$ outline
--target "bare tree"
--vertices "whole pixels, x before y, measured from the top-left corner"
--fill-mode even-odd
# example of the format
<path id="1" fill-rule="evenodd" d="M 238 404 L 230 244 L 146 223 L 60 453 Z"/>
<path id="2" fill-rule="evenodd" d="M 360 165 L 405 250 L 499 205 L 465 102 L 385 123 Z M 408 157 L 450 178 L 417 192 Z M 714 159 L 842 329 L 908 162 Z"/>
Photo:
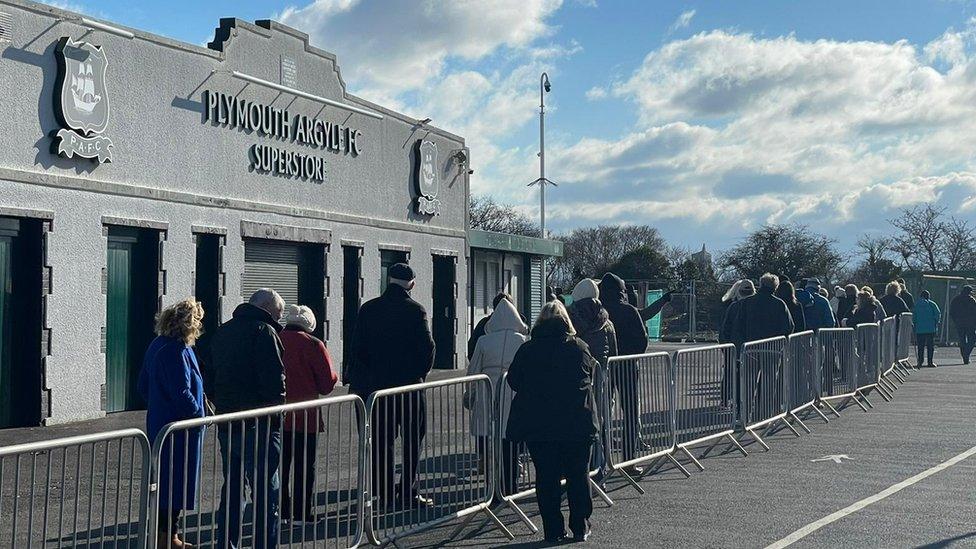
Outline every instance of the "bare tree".
<path id="1" fill-rule="evenodd" d="M 976 235 L 976 229 L 967 221 L 950 216 L 945 218 L 946 207 L 937 207 L 931 204 L 925 204 L 902 210 L 899 216 L 888 222 L 901 232 L 895 237 L 892 249 L 901 255 L 906 265 L 914 269 L 940 271 L 953 271 L 973 262 L 976 249 L 974 242 Z"/>
<path id="2" fill-rule="evenodd" d="M 665 244 L 657 230 L 649 226 L 598 226 L 577 228 L 566 234 L 554 236 L 565 243 L 564 256 L 553 262 L 550 279 L 554 285 L 570 287 L 584 277 L 599 277 L 626 254 L 642 248 L 663 252 Z"/>
<path id="3" fill-rule="evenodd" d="M 513 205 L 499 204 L 490 196 L 480 197 L 471 196 L 469 210 L 469 223 L 471 228 L 489 231 L 528 236 L 538 237 L 540 232 L 539 226 L 527 216 L 517 210 Z"/>

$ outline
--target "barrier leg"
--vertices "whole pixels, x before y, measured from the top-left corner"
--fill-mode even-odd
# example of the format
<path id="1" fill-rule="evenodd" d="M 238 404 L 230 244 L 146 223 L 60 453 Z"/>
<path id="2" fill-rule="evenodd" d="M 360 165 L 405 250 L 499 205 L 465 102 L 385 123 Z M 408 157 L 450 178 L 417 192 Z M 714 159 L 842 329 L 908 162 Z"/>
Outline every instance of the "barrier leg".
<path id="1" fill-rule="evenodd" d="M 704 471 L 705 469 L 698 459 L 685 447 L 679 448 L 695 465 L 700 471 Z"/>
<path id="2" fill-rule="evenodd" d="M 676 466 L 685 477 L 685 478 L 689 478 L 691 475 L 689 471 L 673 456 L 673 453 L 669 453 L 666 457 L 672 463 Z"/>
<path id="3" fill-rule="evenodd" d="M 790 429 L 796 437 L 800 437 L 801 435 L 800 434 L 793 425 L 789 422 L 787 417 L 781 418 L 781 422 L 786 425 L 786 427 Z M 771 428 L 773 424 L 771 424 L 769 428 Z"/>
<path id="4" fill-rule="evenodd" d="M 807 434 L 811 434 L 812 432 L 807 426 L 795 413 L 791 412 L 789 413 L 790 417 L 792 417 L 794 421 L 796 421 L 800 426 Z"/>
<path id="5" fill-rule="evenodd" d="M 864 412 L 868 412 L 868 409 L 862 404 L 858 398 L 859 392 L 855 391 L 854 395 L 853 395 L 846 400 L 849 401 L 853 400 L 853 402 L 859 406 Z"/>
<path id="6" fill-rule="evenodd" d="M 503 534 L 511 541 L 515 539 L 515 537 L 512 533 L 498 517 L 489 507 L 485 506 L 483 509 L 483 511 L 488 517 Z M 453 535 L 451 539 L 455 539 Z M 457 530 L 460 532 L 460 528 Z"/>
<path id="7" fill-rule="evenodd" d="M 628 472 L 622 469 L 618 471 L 623 477 L 640 495 L 644 495 L 646 493 L 643 489 L 639 484 Z"/>
<path id="8" fill-rule="evenodd" d="M 591 487 L 596 494 L 601 499 L 609 506 L 613 506 L 614 504 L 613 500 L 609 496 L 593 479 L 590 479 L 590 483 Z"/>
<path id="9" fill-rule="evenodd" d="M 862 392 L 859 389 L 857 392 L 856 390 L 855 398 L 858 396 L 867 404 L 870 409 L 873 409 L 874 407 L 867 397 L 866 393 Z"/>
<path id="10" fill-rule="evenodd" d="M 893 397 L 888 394 L 888 391 L 883 382 L 879 382 L 876 388 L 879 395 L 887 402 L 891 402 Z"/>
<path id="11" fill-rule="evenodd" d="M 506 498 L 503 501 L 529 529 L 533 533 L 538 533 L 538 528 L 534 523 L 513 500 Z"/>
<path id="12" fill-rule="evenodd" d="M 820 403 L 815 403 L 812 407 L 812 408 L 824 421 L 824 422 L 829 424 L 829 418 L 823 413 L 818 404 Z"/>
<path id="13" fill-rule="evenodd" d="M 730 441 L 731 445 L 735 447 L 743 456 L 748 457 L 748 453 L 735 437 L 731 434 L 725 436 Z"/>
<path id="14" fill-rule="evenodd" d="M 832 406 L 828 401 L 823 400 L 819 402 L 826 406 L 835 416 L 839 418 L 841 417 L 837 409 Z"/>
<path id="15" fill-rule="evenodd" d="M 771 449 L 757 433 L 753 430 L 746 430 L 745 433 L 749 435 L 758 443 L 763 447 L 765 451 L 770 451 Z"/>

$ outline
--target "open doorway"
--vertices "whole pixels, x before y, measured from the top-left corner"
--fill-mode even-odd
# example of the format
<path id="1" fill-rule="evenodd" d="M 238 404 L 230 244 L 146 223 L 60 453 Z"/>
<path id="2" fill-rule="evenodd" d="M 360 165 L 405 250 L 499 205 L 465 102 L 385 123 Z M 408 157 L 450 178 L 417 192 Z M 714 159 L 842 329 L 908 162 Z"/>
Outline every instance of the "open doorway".
<path id="1" fill-rule="evenodd" d="M 144 354 L 153 337 L 154 319 L 159 307 L 159 243 L 160 233 L 156 230 L 117 226 L 108 226 L 106 297 L 106 361 L 105 412 L 113 412 L 143 408 L 144 404 L 137 390 L 137 381 Z"/>
<path id="2" fill-rule="evenodd" d="M 342 328 L 342 337 L 343 347 L 341 373 L 343 382 L 345 383 L 347 367 L 352 349 L 352 341 L 359 309 L 362 303 L 363 293 L 362 262 L 363 248 L 356 246 L 343 246 L 343 267 L 342 290 L 343 309 Z"/>
<path id="3" fill-rule="evenodd" d="M 41 346 L 42 314 L 42 220 L 0 217 L 0 428 L 36 426 L 41 422 L 42 365 Z"/>
<path id="4" fill-rule="evenodd" d="M 455 344 L 457 328 L 456 323 L 456 266 L 457 258 L 452 256 L 433 255 L 433 281 L 432 292 L 433 296 L 432 325 L 432 331 L 436 349 L 434 367 L 438 369 L 454 369 L 456 365 L 456 349 Z"/>

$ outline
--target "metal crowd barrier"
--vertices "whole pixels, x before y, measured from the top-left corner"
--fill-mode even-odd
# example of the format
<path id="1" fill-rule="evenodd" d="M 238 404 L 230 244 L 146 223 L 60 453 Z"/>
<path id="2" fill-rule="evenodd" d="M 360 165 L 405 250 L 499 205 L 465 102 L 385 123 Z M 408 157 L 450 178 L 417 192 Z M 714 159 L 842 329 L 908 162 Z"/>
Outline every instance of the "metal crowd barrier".
<path id="1" fill-rule="evenodd" d="M 144 481 L 149 472 L 150 452 L 148 440 L 140 429 L 121 430 L 21 444 L 0 448 L 0 547 L 54 547 L 105 546 L 143 548 L 146 543 L 146 502 L 148 495 Z"/>
<path id="2" fill-rule="evenodd" d="M 269 546 L 272 539 L 284 546 L 312 544 L 317 547 L 357 547 L 364 537 L 365 445 L 365 408 L 360 397 L 348 395 L 180 421 L 169 424 L 158 435 L 153 445 L 152 496 L 149 513 L 150 532 L 170 529 L 175 518 L 170 509 L 183 508 L 182 540 L 198 546 Z M 199 445 L 200 464 L 193 463 L 190 447 Z M 150 549 L 159 547 L 155 535 L 149 535 Z M 199 481 L 184 473 L 195 470 L 199 473 Z"/>
<path id="3" fill-rule="evenodd" d="M 608 360 L 609 380 L 608 396 L 601 398 L 601 411 L 604 447 L 609 475 L 619 474 L 642 495 L 643 490 L 628 469 L 641 464 L 666 459 L 676 466 L 687 478 L 691 475 L 673 455 L 676 449 L 675 398 L 674 371 L 670 354 L 665 351 L 647 354 L 613 357 Z"/>
<path id="4" fill-rule="evenodd" d="M 785 377 L 785 354 L 787 339 L 781 336 L 745 343 L 740 354 L 740 418 L 744 431 L 760 444 L 764 449 L 769 450 L 768 446 L 757 432 L 761 428 L 766 433 L 775 425 L 781 422 L 797 436 L 801 436 L 788 420 L 787 397 Z"/>
<path id="5" fill-rule="evenodd" d="M 824 421 L 829 423 L 829 418 L 819 409 L 819 399 L 821 392 L 821 375 L 816 354 L 816 334 L 812 331 L 806 331 L 801 333 L 791 334 L 787 339 L 785 354 L 786 368 L 785 366 L 786 385 L 788 393 L 787 404 L 788 415 L 809 434 L 811 432 L 799 416 L 799 413 L 807 409 L 813 409 Z"/>
<path id="6" fill-rule="evenodd" d="M 879 343 L 880 349 L 878 387 L 879 392 L 886 400 L 890 400 L 890 396 L 897 387 L 889 378 L 894 378 L 903 382 L 897 361 L 899 326 L 900 319 L 894 316 L 884 319 L 880 324 Z"/>
<path id="7" fill-rule="evenodd" d="M 843 328 L 823 328 L 817 331 L 817 353 L 822 379 L 820 402 L 824 405 L 836 416 L 840 417 L 837 408 L 831 404 L 835 401 L 842 401 L 840 408 L 845 403 L 852 400 L 866 412 L 866 408 L 855 397 L 855 392 L 857 388 L 857 357 L 855 328 L 850 327 Z"/>
<path id="8" fill-rule="evenodd" d="M 749 455 L 734 436 L 736 421 L 737 404 L 736 347 L 731 344 L 677 350 L 674 354 L 673 364 L 675 389 L 674 394 L 676 449 L 683 453 L 703 472 L 704 467 L 696 456 L 690 451 L 692 447 L 707 443 L 712 444 L 701 457 L 705 457 L 721 440 L 726 440 L 744 455 Z"/>
<path id="9" fill-rule="evenodd" d="M 508 384 L 506 371 L 495 390 L 495 405 L 496 431 L 498 440 L 496 445 L 497 451 L 495 473 L 495 500 L 508 506 L 524 524 L 534 533 L 538 531 L 538 527 L 519 506 L 519 502 L 536 496 L 536 477 L 535 468 L 527 445 L 522 442 L 508 441 L 505 436 L 510 405 L 515 393 Z M 601 464 L 597 464 L 590 472 L 590 487 L 609 506 L 613 506 L 613 501 L 593 478 L 602 473 Z M 601 396 L 596 394 L 597 403 L 602 401 Z M 596 452 L 599 446 L 593 445 Z M 595 372 L 594 379 L 599 377 Z"/>
<path id="10" fill-rule="evenodd" d="M 874 408 L 867 396 L 871 390 L 877 390 L 886 400 L 890 400 L 879 388 L 879 378 L 881 374 L 881 323 L 866 323 L 855 326 L 857 359 L 857 386 L 854 397 L 864 402 L 868 407 Z"/>
<path id="11" fill-rule="evenodd" d="M 372 512 L 367 525 L 367 536 L 371 543 L 379 546 L 460 518 L 466 518 L 450 537 L 454 538 L 479 512 L 485 514 L 510 541 L 515 537 L 490 509 L 495 487 L 495 458 L 498 454 L 491 381 L 486 375 L 476 375 L 376 391 L 367 399 L 366 407 L 370 423 L 368 433 L 371 477 L 368 483 L 368 496 Z M 470 424 L 473 416 L 487 418 L 488 434 L 479 441 L 471 436 Z M 400 473 L 399 483 L 394 478 L 397 469 Z"/>
<path id="12" fill-rule="evenodd" d="M 913 365 L 911 361 L 912 356 L 911 349 L 912 340 L 914 335 L 914 322 L 912 313 L 902 313 L 899 317 L 897 342 L 896 347 L 895 363 L 902 373 L 906 375 L 910 374 L 912 370 L 917 369 L 917 366 Z M 899 376 L 899 381 L 904 382 Z"/>

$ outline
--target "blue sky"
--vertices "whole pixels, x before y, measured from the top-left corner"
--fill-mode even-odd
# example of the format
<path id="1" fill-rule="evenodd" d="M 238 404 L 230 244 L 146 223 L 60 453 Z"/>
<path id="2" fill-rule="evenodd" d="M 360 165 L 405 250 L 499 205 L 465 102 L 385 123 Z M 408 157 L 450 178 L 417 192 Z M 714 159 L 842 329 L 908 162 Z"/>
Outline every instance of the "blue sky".
<path id="1" fill-rule="evenodd" d="M 548 195 L 550 226 L 557 231 L 595 223 L 647 223 L 658 227 L 672 243 L 694 248 L 705 240 L 713 250 L 729 247 L 753 228 L 768 222 L 802 222 L 850 247 L 860 233 L 889 231 L 886 221 L 901 208 L 932 201 L 945 206 L 956 216 L 976 222 L 976 97 L 970 90 L 976 89 L 976 3 L 959 0 L 668 2 L 589 0 L 500 0 L 496 2 L 364 0 L 229 2 L 85 0 L 60 5 L 187 42 L 205 44 L 220 17 L 275 18 L 308 32 L 316 45 L 336 53 L 350 91 L 464 135 L 472 149 L 474 193 L 491 195 L 537 217 L 537 195 L 524 186 L 537 176 L 538 76 L 545 69 L 552 77 L 553 91 L 547 97 L 547 175 L 561 184 Z"/>

